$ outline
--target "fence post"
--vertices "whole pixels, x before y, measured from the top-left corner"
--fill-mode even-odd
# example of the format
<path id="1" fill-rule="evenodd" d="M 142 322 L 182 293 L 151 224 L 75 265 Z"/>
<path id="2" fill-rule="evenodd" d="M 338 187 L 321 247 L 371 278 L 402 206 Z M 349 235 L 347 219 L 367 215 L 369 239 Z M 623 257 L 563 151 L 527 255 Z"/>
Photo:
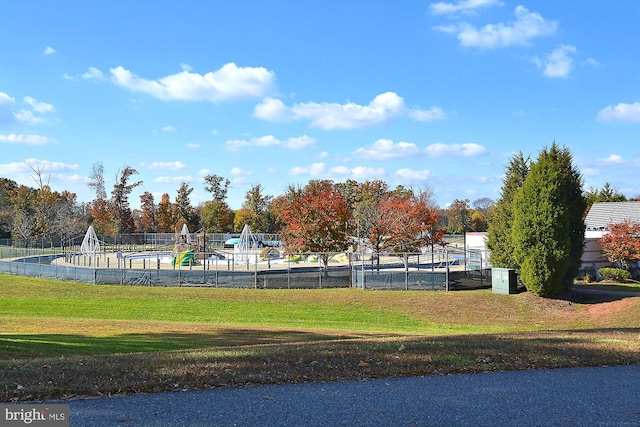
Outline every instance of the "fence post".
<path id="1" fill-rule="evenodd" d="M 448 250 L 445 249 L 444 253 L 445 255 L 445 263 L 446 267 L 445 274 L 445 281 L 446 291 L 449 291 L 449 265 L 448 254 Z"/>
<path id="2" fill-rule="evenodd" d="M 409 276 L 408 267 L 408 254 L 406 253 L 402 256 L 404 256 L 405 276 L 405 290 L 408 290 L 408 274 Z"/>

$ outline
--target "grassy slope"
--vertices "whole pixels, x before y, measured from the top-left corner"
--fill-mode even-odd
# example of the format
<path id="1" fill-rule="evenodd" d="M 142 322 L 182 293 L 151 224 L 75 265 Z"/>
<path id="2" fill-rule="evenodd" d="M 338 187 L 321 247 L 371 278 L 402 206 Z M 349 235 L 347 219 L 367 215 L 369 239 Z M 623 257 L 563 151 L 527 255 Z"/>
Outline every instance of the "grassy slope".
<path id="1" fill-rule="evenodd" d="M 365 291 L 350 289 L 300 290 L 264 290 L 101 286 L 0 275 L 0 370 L 5 399 L 82 394 L 94 394 L 171 389 L 171 383 L 194 387 L 250 383 L 351 378 L 378 376 L 423 374 L 465 370 L 510 369 L 608 363 L 640 363 L 640 298 L 613 299 L 605 302 L 586 301 L 582 303 L 536 298 L 527 293 L 508 296 L 492 294 L 490 290 L 463 292 L 425 292 Z M 59 379 L 43 381 L 43 376 Z M 295 364 L 309 358 L 308 364 Z M 565 350 L 575 347 L 575 354 Z"/>

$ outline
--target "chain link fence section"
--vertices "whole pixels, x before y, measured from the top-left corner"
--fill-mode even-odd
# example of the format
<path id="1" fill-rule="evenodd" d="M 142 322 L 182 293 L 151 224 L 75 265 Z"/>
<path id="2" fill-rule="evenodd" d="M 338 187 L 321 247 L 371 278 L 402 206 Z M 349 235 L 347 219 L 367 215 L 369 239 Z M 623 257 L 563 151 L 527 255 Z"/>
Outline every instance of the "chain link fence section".
<path id="1" fill-rule="evenodd" d="M 240 263 L 232 251 L 199 252 L 195 254 L 196 263 L 189 265 L 172 265 L 170 251 L 122 252 L 104 252 L 94 256 L 53 248 L 26 248 L 0 247 L 0 273 L 94 284 L 144 286 L 191 286 L 237 288 L 278 289 L 357 288 L 371 290 L 449 290 L 491 288 L 490 270 L 481 254 L 457 249 L 418 253 L 396 253 L 362 254 L 358 253 L 288 254 L 285 258 L 260 260 L 259 253 L 245 254 Z M 319 260 L 325 258 L 330 260 L 324 266 Z"/>

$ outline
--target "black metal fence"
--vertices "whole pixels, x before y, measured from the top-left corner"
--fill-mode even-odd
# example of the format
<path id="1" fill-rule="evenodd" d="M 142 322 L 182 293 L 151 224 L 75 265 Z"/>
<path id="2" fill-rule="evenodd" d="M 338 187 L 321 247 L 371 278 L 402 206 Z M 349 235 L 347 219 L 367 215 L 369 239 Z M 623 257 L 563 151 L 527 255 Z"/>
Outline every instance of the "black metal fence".
<path id="1" fill-rule="evenodd" d="M 245 254 L 218 251 L 195 254 L 196 262 L 188 265 L 173 265 L 168 259 L 170 252 L 125 253 L 92 255 L 83 255 L 76 252 L 49 249 L 0 247 L 0 273 L 86 283 L 147 286 L 190 286 L 273 289 L 328 288 L 341 288 L 352 287 L 371 290 L 452 290 L 491 287 L 490 269 L 486 268 L 486 263 L 479 254 L 460 250 L 441 250 L 434 252 L 403 254 L 386 253 L 376 254 L 288 254 L 286 258 L 259 260 L 259 253 Z M 331 260 L 325 265 L 318 261 L 324 258 Z"/>

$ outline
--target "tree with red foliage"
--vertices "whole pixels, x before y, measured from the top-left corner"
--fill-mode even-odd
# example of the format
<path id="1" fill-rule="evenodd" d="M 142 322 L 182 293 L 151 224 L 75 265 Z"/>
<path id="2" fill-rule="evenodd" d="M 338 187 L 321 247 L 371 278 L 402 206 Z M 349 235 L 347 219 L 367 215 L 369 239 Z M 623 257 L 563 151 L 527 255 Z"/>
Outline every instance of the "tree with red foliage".
<path id="1" fill-rule="evenodd" d="M 326 267 L 328 260 L 328 252 L 340 252 L 346 250 L 349 244 L 348 237 L 348 226 L 350 218 L 350 211 L 346 198 L 331 180 L 312 180 L 302 189 L 290 187 L 287 193 L 279 198 L 277 211 L 283 224 L 281 235 L 286 248 L 290 251 L 322 253 L 321 260 Z"/>
<path id="2" fill-rule="evenodd" d="M 628 270 L 631 262 L 640 260 L 640 223 L 627 221 L 615 224 L 610 224 L 608 227 L 609 232 L 599 239 L 604 254 L 610 262 L 618 263 L 621 267 Z"/>
<path id="3" fill-rule="evenodd" d="M 422 247 L 441 241 L 442 233 L 434 232 L 438 219 L 438 210 L 431 199 L 431 194 L 423 190 L 417 194 L 402 192 L 390 192 L 379 202 L 378 213 L 375 223 L 371 228 L 369 234 L 369 240 L 375 252 L 388 251 L 398 253 L 417 252 Z"/>

